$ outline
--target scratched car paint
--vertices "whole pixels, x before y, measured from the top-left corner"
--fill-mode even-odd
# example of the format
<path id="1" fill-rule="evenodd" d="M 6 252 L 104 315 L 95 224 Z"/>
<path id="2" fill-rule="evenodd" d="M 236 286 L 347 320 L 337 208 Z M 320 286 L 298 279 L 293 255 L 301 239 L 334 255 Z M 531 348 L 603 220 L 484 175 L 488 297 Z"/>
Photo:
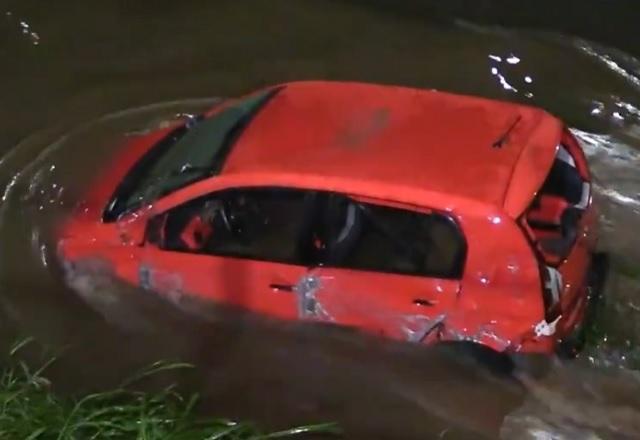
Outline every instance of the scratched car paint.
<path id="1" fill-rule="evenodd" d="M 126 5 L 98 0 L 90 4 L 68 1 L 66 7 L 52 8 L 28 1 L 5 3 L 0 28 L 3 59 L 2 148 L 13 152 L 1 160 L 4 189 L 0 218 L 2 255 L 0 301 L 0 337 L 5 347 L 18 335 L 28 334 L 65 351 L 48 373 L 59 392 L 109 387 L 141 366 L 162 359 L 186 358 L 199 366 L 197 392 L 206 399 L 204 410 L 213 415 L 246 418 L 283 427 L 310 420 L 338 420 L 352 438 L 492 438 L 524 439 L 555 438 L 636 438 L 640 391 L 634 370 L 638 364 L 638 284 L 633 277 L 633 262 L 639 261 L 638 220 L 638 118 L 637 61 L 629 54 L 570 36 L 458 23 L 454 26 L 430 23 L 427 15 L 404 15 L 399 11 L 380 13 L 370 1 L 362 8 L 340 2 L 280 1 L 225 2 L 207 8 L 196 2 Z M 216 103 L 206 96 L 236 96 L 263 83 L 314 77 L 362 80 L 454 91 L 540 105 L 567 120 L 586 149 L 595 178 L 594 196 L 600 200 L 602 236 L 599 244 L 619 261 L 599 334 L 579 360 L 555 367 L 550 379 L 528 385 L 526 394 L 511 393 L 504 383 L 480 375 L 476 368 L 462 368 L 436 350 L 415 350 L 358 335 L 337 333 L 295 325 L 281 332 L 276 324 L 215 324 L 227 315 L 212 311 L 213 320 L 204 324 L 197 314 L 210 311 L 202 304 L 178 304 L 194 314 L 188 320 L 154 304 L 157 294 L 127 287 L 107 275 L 84 278 L 85 298 L 105 314 L 103 318 L 81 304 L 59 279 L 51 224 L 68 213 L 98 169 L 114 155 L 122 133 L 154 130 L 179 113 L 197 114 Z M 615 21 L 596 28 L 605 33 L 625 29 Z M 579 24 L 581 9 L 566 24 Z"/>
<path id="2" fill-rule="evenodd" d="M 534 108 L 432 91 L 370 84 L 311 81 L 269 87 L 213 107 L 197 117 L 187 117 L 185 122 L 132 138 L 111 165 L 107 165 L 60 232 L 59 253 L 71 278 L 84 258 L 103 258 L 114 276 L 177 301 L 185 293 L 286 319 L 305 319 L 355 327 L 391 338 L 430 343 L 445 340 L 474 341 L 499 351 L 530 351 L 550 353 L 581 326 L 588 306 L 589 288 L 587 275 L 597 237 L 589 170 L 579 143 L 558 119 Z M 455 130 L 463 117 L 466 130 Z M 456 166 L 443 167 L 454 156 Z"/>

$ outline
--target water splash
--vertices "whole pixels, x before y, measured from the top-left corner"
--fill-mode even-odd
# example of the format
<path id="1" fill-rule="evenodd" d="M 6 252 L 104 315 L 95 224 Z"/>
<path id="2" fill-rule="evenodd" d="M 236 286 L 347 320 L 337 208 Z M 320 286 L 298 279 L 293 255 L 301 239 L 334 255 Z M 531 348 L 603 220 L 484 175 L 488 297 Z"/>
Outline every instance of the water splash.
<path id="1" fill-rule="evenodd" d="M 41 43 L 41 38 L 39 34 L 33 30 L 32 26 L 25 19 L 21 19 L 15 16 L 12 11 L 6 11 L 5 15 L 8 20 L 16 24 L 22 35 L 29 39 L 32 45 L 37 46 Z"/>

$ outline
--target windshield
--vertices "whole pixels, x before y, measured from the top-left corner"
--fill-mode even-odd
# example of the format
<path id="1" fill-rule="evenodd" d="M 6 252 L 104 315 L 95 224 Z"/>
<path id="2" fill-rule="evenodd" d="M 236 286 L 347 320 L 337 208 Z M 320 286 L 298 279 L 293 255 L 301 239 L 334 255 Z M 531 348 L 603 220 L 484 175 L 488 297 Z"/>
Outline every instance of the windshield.
<path id="1" fill-rule="evenodd" d="M 107 207 L 103 217 L 104 221 L 115 221 L 122 213 L 130 211 L 187 185 L 219 173 L 231 148 L 251 120 L 268 100 L 280 90 L 272 89 L 245 98 L 234 103 L 208 118 L 197 117 L 191 118 L 183 125 L 177 128 L 147 152 L 131 170 L 119 186 Z"/>

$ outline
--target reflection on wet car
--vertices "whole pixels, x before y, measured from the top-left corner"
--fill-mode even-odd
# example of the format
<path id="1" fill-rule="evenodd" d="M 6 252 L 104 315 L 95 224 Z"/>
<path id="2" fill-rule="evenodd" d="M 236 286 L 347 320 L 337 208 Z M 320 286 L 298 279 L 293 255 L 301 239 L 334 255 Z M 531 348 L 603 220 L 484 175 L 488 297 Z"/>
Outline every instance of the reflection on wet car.
<path id="1" fill-rule="evenodd" d="M 174 299 L 192 295 L 284 319 L 329 322 L 412 342 L 473 341 L 499 351 L 552 353 L 580 333 L 589 300 L 589 271 L 596 240 L 590 173 L 580 144 L 560 120 L 534 107 L 433 91 L 359 83 L 308 81 L 274 86 L 219 104 L 195 119 L 132 138 L 124 153 L 102 171 L 84 200 L 59 231 L 59 254 L 70 278 L 85 270 L 87 261 L 97 260 L 116 277 Z"/>

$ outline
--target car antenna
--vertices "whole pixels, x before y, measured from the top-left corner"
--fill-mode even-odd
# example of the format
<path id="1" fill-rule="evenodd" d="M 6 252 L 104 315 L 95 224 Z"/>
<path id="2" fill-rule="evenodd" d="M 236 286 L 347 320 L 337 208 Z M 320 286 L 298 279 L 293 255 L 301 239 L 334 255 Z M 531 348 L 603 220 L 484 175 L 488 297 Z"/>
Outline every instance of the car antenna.
<path id="1" fill-rule="evenodd" d="M 493 148 L 501 148 L 507 141 L 509 136 L 512 131 L 522 118 L 522 116 L 518 115 L 512 124 L 507 128 L 506 132 L 499 137 L 492 145 Z"/>

